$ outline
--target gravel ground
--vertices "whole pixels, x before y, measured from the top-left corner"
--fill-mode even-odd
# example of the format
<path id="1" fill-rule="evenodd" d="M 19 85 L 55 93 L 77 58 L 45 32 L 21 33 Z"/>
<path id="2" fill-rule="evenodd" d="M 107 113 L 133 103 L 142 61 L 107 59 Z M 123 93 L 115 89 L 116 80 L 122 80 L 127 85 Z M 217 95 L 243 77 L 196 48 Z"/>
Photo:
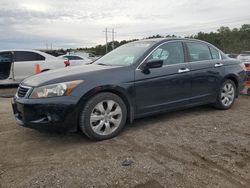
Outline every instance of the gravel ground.
<path id="1" fill-rule="evenodd" d="M 171 187 L 250 187 L 250 96 L 240 96 L 233 108 L 227 111 L 220 111 L 207 106 L 198 107 L 137 120 L 131 125 L 127 125 L 124 131 L 116 138 L 100 142 L 92 142 L 80 133 L 69 133 L 61 134 L 41 132 L 17 126 L 13 117 L 9 98 L 0 98 L 0 187 L 84 187 L 134 187 L 138 188 Z M 122 166 L 123 160 L 131 160 L 132 164 L 128 166 Z M 15 89 L 8 89 L 12 94 Z M 0 95 L 7 92 L 1 90 Z"/>
<path id="2" fill-rule="evenodd" d="M 0 85 L 0 97 L 3 98 L 8 98 L 13 97 L 17 89 L 17 86 L 2 87 Z"/>

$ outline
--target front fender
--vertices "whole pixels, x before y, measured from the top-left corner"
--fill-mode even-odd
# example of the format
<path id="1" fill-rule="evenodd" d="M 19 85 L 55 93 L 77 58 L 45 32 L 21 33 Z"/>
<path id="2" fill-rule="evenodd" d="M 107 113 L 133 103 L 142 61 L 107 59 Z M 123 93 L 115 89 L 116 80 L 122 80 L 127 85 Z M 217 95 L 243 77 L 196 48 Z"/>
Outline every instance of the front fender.
<path id="1" fill-rule="evenodd" d="M 127 107 L 130 123 L 134 120 L 134 116 L 135 108 L 134 110 L 135 104 L 133 98 L 134 93 L 132 88 L 128 88 L 126 89 L 119 86 L 113 85 L 105 85 L 101 86 L 98 86 L 94 88 L 93 88 L 84 94 L 81 98 L 78 103 L 78 107 L 79 106 L 83 107 L 90 98 L 99 93 L 104 92 L 110 92 L 115 94 L 122 98 Z"/>

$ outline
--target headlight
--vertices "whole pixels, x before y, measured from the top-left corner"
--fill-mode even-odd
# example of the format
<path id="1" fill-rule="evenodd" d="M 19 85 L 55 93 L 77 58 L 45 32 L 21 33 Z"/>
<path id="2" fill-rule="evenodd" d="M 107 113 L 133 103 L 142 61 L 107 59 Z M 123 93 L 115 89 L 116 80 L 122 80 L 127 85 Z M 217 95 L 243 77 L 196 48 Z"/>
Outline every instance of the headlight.
<path id="1" fill-rule="evenodd" d="M 42 87 L 34 88 L 34 89 L 31 94 L 29 98 L 44 98 L 53 97 L 64 96 L 68 96 L 73 90 L 76 87 L 81 83 L 84 81 L 82 80 L 78 80 L 74 81 L 55 84 L 43 86 Z"/>

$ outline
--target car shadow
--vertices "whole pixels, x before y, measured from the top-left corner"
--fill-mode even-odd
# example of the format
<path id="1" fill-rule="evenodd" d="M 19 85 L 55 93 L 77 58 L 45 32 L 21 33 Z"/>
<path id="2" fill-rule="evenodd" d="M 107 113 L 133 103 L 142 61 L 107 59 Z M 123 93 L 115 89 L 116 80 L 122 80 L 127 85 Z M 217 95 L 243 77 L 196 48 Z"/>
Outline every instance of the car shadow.
<path id="1" fill-rule="evenodd" d="M 131 124 L 128 123 L 128 126 L 126 126 L 125 131 L 127 131 L 130 129 L 139 129 L 148 127 L 157 122 L 164 122 L 174 120 L 183 116 L 190 115 L 190 114 L 195 115 L 207 113 L 212 112 L 215 110 L 211 105 L 201 105 L 203 106 L 198 106 L 185 109 L 172 111 L 168 112 L 163 112 L 159 114 L 151 115 L 150 116 L 137 119 Z"/>
<path id="2" fill-rule="evenodd" d="M 142 129 L 149 128 L 152 124 L 170 121 L 190 114 L 196 115 L 210 112 L 215 110 L 212 107 L 208 105 L 204 105 L 204 106 L 195 107 L 183 110 L 168 112 L 163 113 L 142 118 L 136 120 L 131 124 L 127 123 L 124 129 L 121 134 L 116 137 L 115 140 L 118 139 L 129 132 L 129 131 L 133 131 L 133 132 L 139 129 Z M 53 142 L 59 144 L 57 145 L 79 144 L 84 143 L 88 144 L 99 143 L 97 142 L 89 139 L 88 137 L 78 130 L 77 132 L 70 132 L 66 133 L 64 132 L 42 131 L 28 129 L 25 135 L 30 138 L 28 139 L 50 140 L 50 142 Z M 115 139 L 110 139 L 112 140 L 100 141 L 103 142 L 108 143 L 112 143 Z"/>
<path id="3" fill-rule="evenodd" d="M 18 85 L 0 85 L 0 97 L 3 98 L 11 98 L 15 95 Z"/>
<path id="4" fill-rule="evenodd" d="M 37 137 L 38 139 L 45 140 L 49 138 L 52 142 L 52 140 L 56 141 L 60 141 L 69 143 L 86 142 L 92 142 L 88 137 L 81 132 L 80 131 L 70 132 L 65 132 L 51 131 L 47 131 L 35 130 L 29 129 L 28 131 L 27 129 L 27 134 L 30 134 L 31 137 Z"/>
<path id="5" fill-rule="evenodd" d="M 18 84 L 13 84 L 9 85 L 0 85 L 0 89 L 4 89 L 13 88 L 17 88 L 18 86 Z"/>

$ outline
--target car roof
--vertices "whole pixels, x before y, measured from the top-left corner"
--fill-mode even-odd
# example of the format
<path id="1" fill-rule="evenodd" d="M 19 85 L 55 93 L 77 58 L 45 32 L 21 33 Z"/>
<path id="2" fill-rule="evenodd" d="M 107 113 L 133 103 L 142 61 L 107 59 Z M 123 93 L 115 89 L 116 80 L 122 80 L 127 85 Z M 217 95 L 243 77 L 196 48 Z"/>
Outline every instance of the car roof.
<path id="1" fill-rule="evenodd" d="M 63 56 L 77 56 L 82 57 L 80 55 L 76 54 L 63 54 L 65 55 L 60 55 Z M 59 57 L 60 57 L 61 56 L 59 56 Z"/>
<path id="2" fill-rule="evenodd" d="M 137 41 L 134 42 L 147 41 L 152 41 L 158 43 L 158 42 L 162 43 L 160 42 L 172 41 L 176 40 L 189 41 L 201 42 L 206 43 L 210 45 L 211 45 L 211 44 L 205 41 L 204 41 L 197 39 L 189 38 L 173 37 L 168 37 L 164 38 L 156 38 L 148 39 L 144 39 Z"/>
<path id="3" fill-rule="evenodd" d="M 76 54 L 63 54 L 65 55 L 61 55 L 56 58 L 59 58 L 67 56 L 75 56 L 83 58 L 87 58 L 86 57 Z"/>
<path id="4" fill-rule="evenodd" d="M 222 51 L 215 46 L 205 41 L 197 39 L 189 38 L 173 37 L 169 37 L 165 38 L 161 38 L 145 39 L 137 41 L 134 42 L 146 41 L 144 42 L 148 41 L 152 41 L 155 42 L 156 45 L 159 45 L 165 42 L 172 41 L 186 41 L 203 43 L 216 49 L 222 54 L 223 54 L 223 58 L 224 57 L 226 56 L 223 51 Z"/>
<path id="5" fill-rule="evenodd" d="M 67 56 L 76 56 L 81 58 L 85 60 L 87 59 L 92 60 L 90 58 L 80 54 L 63 54 L 65 55 L 61 55 L 56 58 L 61 58 Z"/>
<path id="6" fill-rule="evenodd" d="M 42 52 L 38 50 L 28 49 L 1 49 L 0 52 L 9 51 L 22 51 L 35 52 Z"/>
<path id="7" fill-rule="evenodd" d="M 46 58 L 53 59 L 57 58 L 49 54 L 42 51 L 30 49 L 3 49 L 1 50 L 0 51 L 1 52 L 7 52 L 20 51 L 31 52 L 38 53 L 46 57 Z"/>

